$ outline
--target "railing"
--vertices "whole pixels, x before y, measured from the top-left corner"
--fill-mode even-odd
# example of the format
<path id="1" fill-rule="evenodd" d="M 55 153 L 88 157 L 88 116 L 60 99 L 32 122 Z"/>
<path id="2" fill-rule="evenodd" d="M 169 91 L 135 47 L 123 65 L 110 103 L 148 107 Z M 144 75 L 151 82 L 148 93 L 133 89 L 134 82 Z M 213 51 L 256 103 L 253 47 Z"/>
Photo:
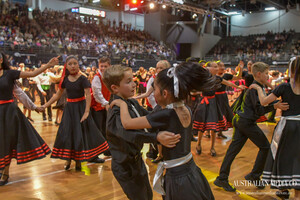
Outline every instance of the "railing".
<path id="1" fill-rule="evenodd" d="M 279 55 L 266 56 L 254 55 L 248 55 L 244 54 L 240 55 L 234 54 L 228 54 L 212 55 L 208 55 L 203 58 L 207 61 L 215 61 L 220 60 L 226 64 L 226 65 L 230 65 L 237 66 L 240 60 L 242 60 L 245 62 L 249 61 L 250 60 L 256 62 L 264 62 L 270 65 L 286 65 L 289 61 L 292 56 L 291 54 L 286 53 L 282 53 Z"/>

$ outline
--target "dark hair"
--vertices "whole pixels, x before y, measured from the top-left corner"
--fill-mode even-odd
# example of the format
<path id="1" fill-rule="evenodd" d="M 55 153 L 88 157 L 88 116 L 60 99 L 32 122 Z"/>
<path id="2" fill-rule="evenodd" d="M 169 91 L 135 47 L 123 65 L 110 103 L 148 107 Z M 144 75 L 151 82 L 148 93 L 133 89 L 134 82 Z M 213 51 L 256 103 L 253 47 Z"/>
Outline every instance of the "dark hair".
<path id="1" fill-rule="evenodd" d="M 276 76 L 280 74 L 279 73 L 278 71 L 273 71 L 272 74 L 272 76 Z"/>
<path id="2" fill-rule="evenodd" d="M 103 57 L 99 59 L 98 62 L 101 63 L 109 63 L 107 64 L 111 65 L 111 61 L 110 58 L 106 57 Z"/>
<path id="3" fill-rule="evenodd" d="M 10 68 L 7 57 L 6 56 L 4 53 L 0 52 L 0 60 L 2 57 L 3 61 L 1 65 L 1 68 L 4 70 L 10 70 Z"/>
<path id="4" fill-rule="evenodd" d="M 298 56 L 290 63 L 289 63 L 291 66 L 291 74 L 294 74 L 294 84 L 296 83 L 300 83 L 300 56 Z"/>
<path id="5" fill-rule="evenodd" d="M 176 101 L 187 99 L 191 91 L 209 91 L 214 90 L 220 87 L 220 80 L 213 76 L 211 74 L 208 70 L 200 66 L 199 64 L 190 62 L 184 62 L 177 66 L 174 74 L 177 76 L 179 84 L 179 93 L 178 98 L 174 97 Z M 174 95 L 174 83 L 173 77 L 170 78 L 167 74 L 169 69 L 163 69 L 157 76 L 155 81 L 160 87 L 161 93 L 165 89 L 169 91 Z"/>

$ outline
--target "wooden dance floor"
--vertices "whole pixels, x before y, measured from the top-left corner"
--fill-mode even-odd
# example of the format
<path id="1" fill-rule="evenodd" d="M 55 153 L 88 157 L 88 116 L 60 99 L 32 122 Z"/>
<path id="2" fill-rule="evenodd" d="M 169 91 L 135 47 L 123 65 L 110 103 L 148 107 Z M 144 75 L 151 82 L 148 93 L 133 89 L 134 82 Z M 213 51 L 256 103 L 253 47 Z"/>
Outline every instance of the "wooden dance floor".
<path id="1" fill-rule="evenodd" d="M 48 155 L 47 158 L 20 165 L 16 165 L 15 159 L 11 163 L 9 184 L 0 188 L 0 200 L 6 200 L 10 199 L 23 200 L 40 199 L 45 200 L 68 199 L 87 199 L 110 200 L 120 200 L 127 199 L 118 183 L 112 174 L 110 157 L 108 158 L 104 164 L 89 164 L 83 167 L 83 171 L 79 172 L 75 171 L 74 167 L 75 163 L 72 163 L 71 170 L 67 171 L 64 170 L 64 161 L 57 159 L 51 159 Z M 231 141 L 232 130 L 223 133 L 229 138 L 225 140 L 221 139 L 216 139 L 216 147 L 217 157 L 212 157 L 209 155 L 210 143 L 210 138 L 203 138 L 202 147 L 202 155 L 195 155 L 195 147 L 196 143 L 192 141 L 192 152 L 196 163 L 201 169 L 209 182 L 216 200 L 246 199 L 247 200 L 255 199 L 268 200 L 276 199 L 275 190 L 271 190 L 269 186 L 263 190 L 259 190 L 252 186 L 248 186 L 242 185 L 236 186 L 237 192 L 233 193 L 227 192 L 213 185 L 213 183 L 219 171 L 224 156 Z M 242 182 L 244 181 L 244 176 L 250 172 L 254 163 L 258 149 L 249 139 L 244 148 L 236 158 L 232 166 L 229 179 L 231 184 Z M 43 138 L 52 149 L 54 143 L 58 126 L 54 125 L 54 122 L 43 121 L 41 115 L 33 111 L 34 126 Z M 144 156 L 149 146 L 145 145 L 143 151 L 144 158 L 149 172 L 149 176 L 152 184 L 153 177 L 157 166 Z M 270 124 L 264 123 L 259 125 L 270 140 L 275 124 Z M 158 193 L 154 192 L 154 200 L 162 199 Z M 291 192 L 293 198 L 293 190 Z"/>

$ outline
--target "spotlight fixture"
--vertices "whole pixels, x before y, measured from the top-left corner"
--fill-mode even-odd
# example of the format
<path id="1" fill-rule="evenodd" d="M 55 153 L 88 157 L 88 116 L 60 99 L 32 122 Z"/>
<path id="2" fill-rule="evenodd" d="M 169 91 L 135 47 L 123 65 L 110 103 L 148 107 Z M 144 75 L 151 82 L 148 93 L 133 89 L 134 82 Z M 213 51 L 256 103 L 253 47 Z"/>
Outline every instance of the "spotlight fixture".
<path id="1" fill-rule="evenodd" d="M 154 3 L 150 3 L 149 5 L 150 9 L 154 9 L 155 6 Z"/>

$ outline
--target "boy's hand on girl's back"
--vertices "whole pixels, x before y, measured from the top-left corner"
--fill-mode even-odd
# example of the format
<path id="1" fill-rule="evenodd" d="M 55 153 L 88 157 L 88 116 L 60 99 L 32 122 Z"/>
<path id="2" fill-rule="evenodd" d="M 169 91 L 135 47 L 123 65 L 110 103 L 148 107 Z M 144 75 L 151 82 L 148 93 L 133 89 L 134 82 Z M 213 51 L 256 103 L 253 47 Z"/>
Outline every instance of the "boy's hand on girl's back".
<path id="1" fill-rule="evenodd" d="M 161 143 L 162 145 L 166 147 L 171 148 L 175 147 L 178 142 L 179 142 L 181 137 L 180 134 L 176 134 L 166 131 L 160 131 L 157 135 L 157 141 Z"/>
<path id="2" fill-rule="evenodd" d="M 256 89 L 257 90 L 260 86 L 254 83 L 255 84 L 251 84 L 249 88 L 250 89 Z"/>
<path id="3" fill-rule="evenodd" d="M 284 110 L 284 111 L 289 109 L 289 104 L 284 102 L 283 103 L 281 99 L 280 101 L 274 104 L 274 108 L 277 109 L 279 109 Z"/>

